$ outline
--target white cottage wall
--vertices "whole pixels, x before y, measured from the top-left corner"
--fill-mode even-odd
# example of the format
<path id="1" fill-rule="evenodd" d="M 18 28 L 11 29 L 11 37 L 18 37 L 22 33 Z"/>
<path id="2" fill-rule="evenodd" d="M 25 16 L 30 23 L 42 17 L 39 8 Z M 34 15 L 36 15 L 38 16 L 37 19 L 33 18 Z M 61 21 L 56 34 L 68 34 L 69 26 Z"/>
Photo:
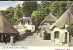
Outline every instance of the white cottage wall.
<path id="1" fill-rule="evenodd" d="M 67 45 L 69 42 L 69 34 L 67 30 L 65 29 L 61 29 L 56 27 L 52 30 L 54 31 L 51 31 L 51 41 L 56 43 L 62 45 L 62 42 L 65 42 L 65 32 L 67 32 Z M 55 31 L 59 31 L 59 38 L 57 39 L 54 38 L 54 33 Z"/>

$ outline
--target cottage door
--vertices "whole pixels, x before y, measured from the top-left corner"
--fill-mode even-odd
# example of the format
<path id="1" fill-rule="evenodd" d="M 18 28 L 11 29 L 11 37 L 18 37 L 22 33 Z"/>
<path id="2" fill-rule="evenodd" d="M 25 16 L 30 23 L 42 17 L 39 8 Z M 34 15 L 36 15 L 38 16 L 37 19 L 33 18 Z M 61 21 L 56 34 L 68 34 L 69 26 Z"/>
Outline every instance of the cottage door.
<path id="1" fill-rule="evenodd" d="M 55 41 L 58 45 L 59 41 L 59 31 L 58 31 L 54 32 L 54 34 Z"/>
<path id="2" fill-rule="evenodd" d="M 50 33 L 46 33 L 46 40 L 51 40 L 51 34 Z"/>
<path id="3" fill-rule="evenodd" d="M 65 43 L 67 43 L 67 32 L 65 32 Z"/>

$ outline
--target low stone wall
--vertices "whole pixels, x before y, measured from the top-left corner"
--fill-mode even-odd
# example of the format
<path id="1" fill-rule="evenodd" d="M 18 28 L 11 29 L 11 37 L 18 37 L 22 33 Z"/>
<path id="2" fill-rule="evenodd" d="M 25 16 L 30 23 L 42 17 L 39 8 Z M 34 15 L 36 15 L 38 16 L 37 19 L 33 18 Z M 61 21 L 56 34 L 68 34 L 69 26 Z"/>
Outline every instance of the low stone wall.
<path id="1" fill-rule="evenodd" d="M 26 30 L 25 33 L 20 34 L 20 39 L 22 39 L 29 35 L 30 33 L 31 35 L 31 30 Z"/>

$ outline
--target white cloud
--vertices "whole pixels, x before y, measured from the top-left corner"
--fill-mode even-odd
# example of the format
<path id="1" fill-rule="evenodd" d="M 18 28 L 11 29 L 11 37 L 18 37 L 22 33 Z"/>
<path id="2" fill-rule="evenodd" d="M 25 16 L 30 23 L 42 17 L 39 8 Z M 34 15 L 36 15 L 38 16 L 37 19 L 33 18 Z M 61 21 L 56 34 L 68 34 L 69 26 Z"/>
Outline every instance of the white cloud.
<path id="1" fill-rule="evenodd" d="M 0 1 L 0 10 L 4 10 L 8 8 L 9 7 L 13 7 L 17 5 L 18 4 L 22 4 L 24 2 L 22 1 Z"/>
<path id="2" fill-rule="evenodd" d="M 9 7 L 1 7 L 0 10 L 5 10 Z"/>
<path id="3" fill-rule="evenodd" d="M 25 1 L 17 1 L 18 4 L 21 4 Z"/>

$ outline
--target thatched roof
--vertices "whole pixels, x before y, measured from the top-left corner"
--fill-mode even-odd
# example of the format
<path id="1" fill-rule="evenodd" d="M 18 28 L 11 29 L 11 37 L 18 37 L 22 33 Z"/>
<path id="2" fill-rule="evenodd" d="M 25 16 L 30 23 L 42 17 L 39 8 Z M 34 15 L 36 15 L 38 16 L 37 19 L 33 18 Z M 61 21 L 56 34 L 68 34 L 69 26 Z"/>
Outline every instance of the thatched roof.
<path id="1" fill-rule="evenodd" d="M 41 23 L 41 24 L 45 22 L 54 22 L 58 19 L 50 13 L 49 15 L 45 17 L 45 18 Z"/>
<path id="2" fill-rule="evenodd" d="M 18 33 L 18 31 L 11 25 L 9 23 L 5 17 L 4 14 L 3 15 L 0 11 L 0 33 Z"/>
<path id="3" fill-rule="evenodd" d="M 26 22 L 29 21 L 29 24 L 32 24 L 31 19 L 30 17 L 24 17 L 19 19 L 15 22 L 14 26 L 15 25 L 18 25 L 19 22 L 24 21 Z"/>
<path id="4" fill-rule="evenodd" d="M 50 13 L 49 15 L 45 17 L 45 19 L 40 23 L 42 24 L 37 28 L 44 28 L 42 27 L 47 28 L 49 26 L 43 26 L 45 25 L 41 26 L 43 23 L 48 22 L 54 22 L 58 19 Z"/>
<path id="5" fill-rule="evenodd" d="M 49 27 L 51 26 L 45 25 L 41 25 L 44 24 L 42 23 L 47 24 L 46 22 L 54 22 L 58 19 L 50 13 L 47 17 L 46 15 L 46 18 L 42 21 L 40 26 L 37 28 L 42 28 L 46 30 L 47 33 L 51 33 L 51 31 Z"/>
<path id="6" fill-rule="evenodd" d="M 55 27 L 62 28 L 65 26 L 65 24 L 73 23 L 73 6 L 71 6 L 70 8 L 68 8 L 62 16 L 52 25 L 51 29 Z M 69 20 L 70 19 L 70 20 Z M 69 21 L 70 21 L 70 22 Z"/>

